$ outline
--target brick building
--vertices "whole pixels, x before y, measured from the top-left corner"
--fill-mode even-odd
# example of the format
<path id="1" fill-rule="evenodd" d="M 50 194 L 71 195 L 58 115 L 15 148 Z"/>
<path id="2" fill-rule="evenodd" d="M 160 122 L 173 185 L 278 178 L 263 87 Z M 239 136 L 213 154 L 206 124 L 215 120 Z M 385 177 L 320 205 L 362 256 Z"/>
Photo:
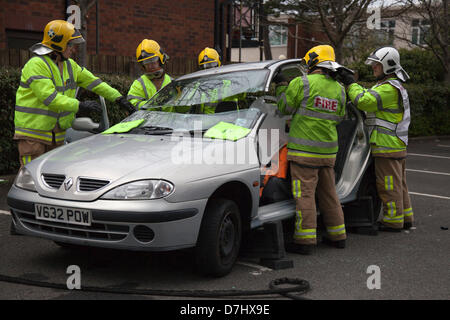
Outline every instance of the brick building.
<path id="1" fill-rule="evenodd" d="M 98 0 L 98 4 L 93 6 L 89 11 L 87 40 L 88 54 L 135 57 L 136 48 L 142 39 L 147 38 L 157 40 L 170 57 L 191 57 L 196 58 L 201 49 L 207 46 L 214 47 L 214 1 L 208 0 L 178 0 L 174 1 L 134 0 L 123 1 L 117 0 Z M 66 8 L 76 2 L 68 0 L 0 0 L 0 49 L 26 49 L 33 44 L 41 41 L 43 29 L 48 22 L 55 19 L 67 20 Z"/>

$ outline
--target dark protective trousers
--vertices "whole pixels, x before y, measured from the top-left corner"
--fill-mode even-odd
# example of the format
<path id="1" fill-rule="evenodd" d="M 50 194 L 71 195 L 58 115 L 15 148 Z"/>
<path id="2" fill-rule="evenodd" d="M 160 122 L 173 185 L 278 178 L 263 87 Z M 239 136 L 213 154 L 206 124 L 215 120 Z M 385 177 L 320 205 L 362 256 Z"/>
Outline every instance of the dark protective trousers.
<path id="1" fill-rule="evenodd" d="M 294 238 L 294 242 L 300 244 L 317 244 L 316 230 L 317 226 L 317 216 L 315 198 L 317 188 L 318 203 L 319 209 L 322 215 L 329 239 L 335 241 L 346 239 L 346 235 L 343 211 L 336 192 L 335 185 L 335 175 L 333 167 L 327 167 L 313 168 L 302 166 L 295 162 L 290 161 L 290 165 L 292 182 L 292 191 L 296 204 L 296 217 Z"/>
<path id="2" fill-rule="evenodd" d="M 383 203 L 383 216 L 382 223 L 388 227 L 402 229 L 404 222 L 413 222 L 413 212 L 406 182 L 406 159 L 400 159 L 380 157 L 375 157 L 375 162 L 376 184 L 379 195 Z"/>

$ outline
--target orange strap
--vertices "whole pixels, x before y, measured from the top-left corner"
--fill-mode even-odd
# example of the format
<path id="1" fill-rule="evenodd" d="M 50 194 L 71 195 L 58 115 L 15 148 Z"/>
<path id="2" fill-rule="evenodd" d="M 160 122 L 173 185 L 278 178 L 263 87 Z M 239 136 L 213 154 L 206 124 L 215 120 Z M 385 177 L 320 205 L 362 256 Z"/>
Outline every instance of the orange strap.
<path id="1" fill-rule="evenodd" d="M 272 160 L 271 165 L 271 169 L 263 168 L 264 177 L 262 185 L 260 187 L 260 198 L 264 188 L 268 182 L 271 177 L 286 178 L 287 176 L 288 165 L 287 156 L 287 145 L 284 145 L 280 150 L 278 154 L 275 154 Z"/>

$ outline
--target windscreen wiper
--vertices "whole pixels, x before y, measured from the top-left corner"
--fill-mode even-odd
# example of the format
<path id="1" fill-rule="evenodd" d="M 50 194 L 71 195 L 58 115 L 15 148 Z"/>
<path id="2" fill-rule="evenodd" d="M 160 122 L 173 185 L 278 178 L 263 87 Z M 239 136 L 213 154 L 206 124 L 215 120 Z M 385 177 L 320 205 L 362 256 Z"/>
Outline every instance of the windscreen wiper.
<path id="1" fill-rule="evenodd" d="M 195 137 L 197 135 L 203 136 L 203 134 L 209 129 L 199 129 L 197 130 L 189 130 L 190 135 L 193 137 Z"/>
<path id="2" fill-rule="evenodd" d="M 142 126 L 144 127 L 140 127 L 132 129 L 129 133 L 137 134 L 154 135 L 161 135 L 170 134 L 173 132 L 173 128 L 166 127 L 148 126 Z"/>

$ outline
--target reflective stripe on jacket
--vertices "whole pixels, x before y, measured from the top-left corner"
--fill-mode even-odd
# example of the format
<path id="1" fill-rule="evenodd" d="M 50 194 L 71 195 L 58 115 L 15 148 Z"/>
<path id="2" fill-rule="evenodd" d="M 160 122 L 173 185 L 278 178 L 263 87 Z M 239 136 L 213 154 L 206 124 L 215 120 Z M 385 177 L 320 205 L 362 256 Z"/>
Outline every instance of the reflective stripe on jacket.
<path id="1" fill-rule="evenodd" d="M 370 89 L 366 89 L 355 83 L 348 87 L 348 96 L 358 109 L 368 112 L 365 124 L 369 126 L 371 133 L 370 141 L 372 145 L 372 153 L 389 153 L 405 151 L 408 140 L 408 129 L 410 122 L 410 106 L 407 92 L 397 79 L 391 78 L 386 81 L 376 85 Z"/>
<path id="2" fill-rule="evenodd" d="M 299 155 L 304 155 L 321 158 L 326 157 L 335 158 L 338 148 L 338 139 L 336 125 L 342 120 L 345 115 L 346 96 L 344 87 L 328 76 L 321 74 L 309 74 L 293 79 L 285 90 L 285 93 L 283 87 L 277 88 L 278 100 L 278 107 L 281 112 L 285 114 L 293 114 L 289 136 L 288 149 L 302 151 Z"/>
<path id="3" fill-rule="evenodd" d="M 70 127 L 79 106 L 79 101 L 75 99 L 76 88 L 80 86 L 96 93 L 112 101 L 121 96 L 120 92 L 103 82 L 86 69 L 80 66 L 71 59 L 63 62 L 63 71 L 62 75 L 56 63 L 47 56 L 35 56 L 28 61 L 22 70 L 20 85 L 16 95 L 15 118 L 15 136 L 24 136 L 48 142 L 52 142 L 52 131 L 58 126 L 63 131 Z M 57 134 L 63 136 L 65 132 Z"/>
<path id="4" fill-rule="evenodd" d="M 135 80 L 132 84 L 128 93 L 127 98 L 134 107 L 139 111 L 145 103 L 155 95 L 158 90 L 151 80 L 145 75 L 142 76 Z M 165 87 L 167 85 L 171 82 L 171 77 L 165 73 L 163 82 L 161 88 Z M 167 108 L 161 108 L 165 111 L 172 111 Z"/>

